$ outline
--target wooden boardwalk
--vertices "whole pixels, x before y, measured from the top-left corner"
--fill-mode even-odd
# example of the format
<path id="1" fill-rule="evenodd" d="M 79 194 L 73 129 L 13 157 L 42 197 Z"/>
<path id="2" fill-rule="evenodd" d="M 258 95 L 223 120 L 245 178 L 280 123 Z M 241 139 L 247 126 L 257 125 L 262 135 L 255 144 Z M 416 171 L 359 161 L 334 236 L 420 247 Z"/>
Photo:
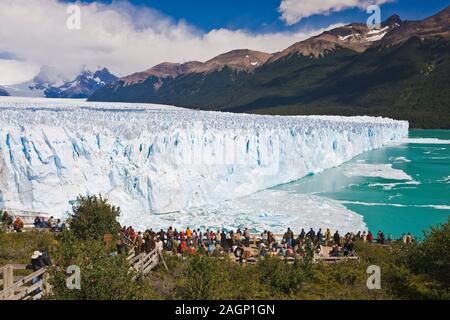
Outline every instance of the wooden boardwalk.
<path id="1" fill-rule="evenodd" d="M 359 257 L 355 251 L 352 252 L 350 256 L 345 256 L 333 257 L 329 255 L 333 247 L 323 246 L 322 245 L 320 254 L 315 253 L 313 259 L 314 263 L 336 263 L 348 261 L 359 261 Z M 256 243 L 260 240 L 255 237 L 252 237 L 250 242 L 250 246 L 244 249 L 249 252 L 245 258 L 245 253 L 243 259 L 236 257 L 231 252 L 229 255 L 232 260 L 240 263 L 247 264 L 256 264 L 258 260 L 259 256 L 259 250 Z M 266 255 L 271 255 L 287 261 L 288 264 L 293 264 L 296 258 L 295 256 L 290 256 L 286 257 L 275 254 L 271 252 L 267 252 Z"/>

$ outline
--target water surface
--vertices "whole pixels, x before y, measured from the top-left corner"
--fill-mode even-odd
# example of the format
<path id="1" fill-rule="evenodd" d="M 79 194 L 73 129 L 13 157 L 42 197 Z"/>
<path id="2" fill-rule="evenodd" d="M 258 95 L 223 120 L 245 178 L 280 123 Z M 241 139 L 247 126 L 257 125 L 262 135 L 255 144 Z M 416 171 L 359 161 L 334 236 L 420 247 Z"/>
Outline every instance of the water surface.
<path id="1" fill-rule="evenodd" d="M 319 174 L 306 177 L 296 182 L 276 187 L 275 190 L 282 190 L 294 194 L 313 194 L 320 197 L 336 200 L 350 210 L 363 216 L 363 220 L 371 231 L 375 232 L 381 229 L 387 234 L 391 233 L 394 237 L 398 237 L 404 232 L 410 232 L 420 237 L 423 230 L 431 226 L 446 222 L 450 213 L 450 143 L 450 130 L 412 130 L 409 135 L 411 143 L 391 145 L 360 155 L 347 163 Z"/>

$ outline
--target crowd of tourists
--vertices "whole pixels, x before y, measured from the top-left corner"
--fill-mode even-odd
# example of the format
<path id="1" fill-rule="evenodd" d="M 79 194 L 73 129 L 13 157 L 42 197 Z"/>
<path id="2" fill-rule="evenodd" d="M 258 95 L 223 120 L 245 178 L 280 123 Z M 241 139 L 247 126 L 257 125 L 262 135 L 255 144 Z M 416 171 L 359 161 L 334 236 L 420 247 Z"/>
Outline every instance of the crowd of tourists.
<path id="1" fill-rule="evenodd" d="M 382 231 L 377 232 L 376 237 L 370 232 L 347 233 L 342 237 L 337 230 L 333 234 L 328 227 L 324 233 L 321 228 L 316 232 L 312 227 L 307 233 L 303 228 L 297 236 L 289 227 L 282 237 L 277 237 L 271 232 L 266 230 L 256 237 L 249 228 L 227 231 L 223 229 L 215 231 L 210 229 L 205 230 L 188 228 L 181 230 L 170 227 L 166 230 L 153 231 L 149 229 L 144 232 L 137 232 L 130 226 L 124 226 L 119 233 L 117 247 L 119 252 L 126 252 L 127 245 L 134 247 L 135 253 L 148 253 L 155 249 L 170 251 L 178 255 L 193 254 L 199 251 L 209 255 L 218 255 L 226 253 L 233 254 L 237 257 L 242 257 L 247 249 L 253 244 L 253 248 L 256 248 L 259 256 L 264 256 L 268 254 L 289 257 L 300 256 L 304 257 L 309 253 L 317 255 L 324 255 L 323 247 L 329 247 L 328 255 L 332 257 L 354 256 L 354 245 L 357 240 L 367 243 L 376 243 L 380 245 L 386 245 L 394 241 L 390 233 L 386 238 Z M 416 240 L 409 234 L 403 234 L 399 241 L 406 244 L 411 243 Z"/>
<path id="2" fill-rule="evenodd" d="M 52 216 L 51 216 L 47 219 L 44 217 L 36 217 L 34 221 L 34 227 L 38 229 L 49 229 L 53 232 L 62 232 L 66 227 L 66 223 L 64 222 L 60 219 L 56 219 Z"/>
<path id="3" fill-rule="evenodd" d="M 120 234 L 136 241 L 140 242 L 139 237 L 148 248 L 154 248 L 154 244 L 161 240 L 164 248 L 169 250 L 184 251 L 191 246 L 194 250 L 202 247 L 206 247 L 208 252 L 214 251 L 212 246 L 220 246 L 223 248 L 231 248 L 235 246 L 241 246 L 248 247 L 250 244 L 250 238 L 254 237 L 249 228 L 241 229 L 239 228 L 235 231 L 216 230 L 208 229 L 203 231 L 199 229 L 192 229 L 180 230 L 170 227 L 166 230 L 161 229 L 160 231 L 156 232 L 151 229 L 141 232 L 136 232 L 131 226 L 121 228 Z M 275 247 L 282 249 L 285 248 L 293 248 L 297 245 L 303 245 L 311 243 L 316 246 L 321 245 L 327 246 L 334 245 L 340 247 L 344 247 L 358 240 L 370 243 L 376 243 L 381 245 L 388 244 L 394 241 L 391 233 L 386 237 L 384 233 L 380 230 L 375 236 L 370 232 L 347 233 L 342 237 L 337 230 L 333 235 L 328 227 L 324 232 L 320 228 L 316 233 L 312 227 L 307 233 L 303 228 L 296 237 L 289 227 L 280 241 L 276 240 L 272 232 L 266 230 L 259 235 L 259 243 L 260 247 L 273 251 Z M 39 229 L 49 229 L 54 232 L 64 230 L 67 226 L 66 222 L 51 216 L 48 218 L 44 216 L 36 216 L 34 219 L 33 227 Z M 9 229 L 16 232 L 22 232 L 25 226 L 23 219 L 18 215 L 14 216 L 5 211 L 0 210 L 0 222 Z M 414 242 L 414 238 L 410 233 L 404 234 L 397 240 L 406 244 Z"/>
<path id="4" fill-rule="evenodd" d="M 199 251 L 209 255 L 214 255 L 228 253 L 241 257 L 252 242 L 260 257 L 268 254 L 286 257 L 301 256 L 311 253 L 318 255 L 324 255 L 323 247 L 332 248 L 327 252 L 330 257 L 352 256 L 354 252 L 354 245 L 356 241 L 386 245 L 394 241 L 390 233 L 387 237 L 381 230 L 375 235 L 370 231 L 359 232 L 355 234 L 349 232 L 342 236 L 336 230 L 333 234 L 328 227 L 324 232 L 321 228 L 316 232 L 312 227 L 307 233 L 303 228 L 296 236 L 290 228 L 281 236 L 276 237 L 271 231 L 266 230 L 257 236 L 248 228 L 228 231 L 208 229 L 204 230 L 187 228 L 182 230 L 170 227 L 166 230 L 154 231 L 150 228 L 144 232 L 137 232 L 131 226 L 120 229 L 117 245 L 118 253 L 126 252 L 128 247 L 133 247 L 136 254 L 143 253 L 149 253 L 155 249 L 171 251 L 175 254 L 194 254 Z M 60 219 L 56 219 L 52 216 L 48 218 L 37 216 L 34 220 L 34 227 L 38 229 L 47 229 L 53 232 L 63 231 L 68 226 Z M 11 231 L 22 232 L 24 228 L 24 222 L 20 216 L 13 216 L 6 211 L 0 213 L 2 225 Z M 415 241 L 414 237 L 410 233 L 402 235 L 398 240 L 406 245 Z"/>
<path id="5" fill-rule="evenodd" d="M 11 215 L 6 211 L 1 211 L 0 209 L 1 223 L 3 227 L 4 225 L 7 230 L 11 230 L 17 232 L 22 232 L 25 226 L 24 222 L 20 216 L 15 216 Z"/>
<path id="6" fill-rule="evenodd" d="M 59 219 L 55 219 L 52 215 L 48 218 L 41 216 L 36 216 L 33 223 L 33 227 L 37 229 L 47 229 L 53 232 L 59 232 L 63 231 L 66 227 L 66 223 Z M 5 211 L 0 210 L 0 219 L 2 225 L 8 230 L 15 232 L 23 232 L 25 227 L 24 219 L 19 215 L 14 216 Z"/>

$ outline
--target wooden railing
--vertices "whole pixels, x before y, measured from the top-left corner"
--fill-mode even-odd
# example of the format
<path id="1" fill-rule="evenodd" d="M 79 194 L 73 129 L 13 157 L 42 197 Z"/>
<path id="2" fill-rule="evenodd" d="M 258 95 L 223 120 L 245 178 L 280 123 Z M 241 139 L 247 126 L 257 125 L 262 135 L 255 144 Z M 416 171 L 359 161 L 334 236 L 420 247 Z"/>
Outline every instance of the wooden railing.
<path id="1" fill-rule="evenodd" d="M 0 274 L 2 274 L 3 278 L 0 283 L 2 287 L 0 294 L 0 300 L 35 300 L 39 299 L 48 292 L 49 287 L 48 284 L 48 274 L 44 268 L 25 276 L 14 276 L 14 270 L 25 270 L 27 265 L 15 264 L 9 264 L 0 268 Z"/>
<path id="2" fill-rule="evenodd" d="M 27 265 L 15 264 L 9 264 L 0 268 L 0 274 L 2 274 L 2 278 L 0 281 L 0 300 L 34 300 L 41 299 L 44 295 L 49 293 L 48 274 L 47 270 L 44 268 L 25 276 L 14 276 L 14 270 L 25 270 Z M 156 249 L 147 254 L 143 253 L 136 255 L 135 256 L 134 249 L 131 249 L 127 258 L 126 258 L 132 269 L 136 270 L 140 275 L 145 276 L 162 262 L 167 269 L 167 266 L 161 253 L 161 252 Z"/>
<path id="3" fill-rule="evenodd" d="M 129 249 L 128 253 L 127 260 L 131 266 L 131 268 L 137 271 L 140 275 L 144 276 L 146 275 L 155 268 L 162 262 L 167 270 L 168 269 L 167 265 L 163 257 L 161 252 L 157 249 L 152 250 L 149 254 L 145 253 L 135 254 L 135 243 L 131 239 L 124 235 L 123 234 L 122 239 L 123 244 Z"/>
<path id="4" fill-rule="evenodd" d="M 134 247 L 135 244 L 134 243 L 130 238 L 124 235 L 123 234 L 121 241 L 122 239 L 123 244 L 128 247 L 130 248 Z"/>
<path id="5" fill-rule="evenodd" d="M 145 253 L 141 253 L 135 256 L 133 251 L 132 253 L 131 250 L 127 259 L 132 269 L 136 270 L 140 275 L 144 276 L 146 275 L 155 268 L 162 262 L 167 270 L 168 268 L 163 257 L 161 253 L 158 249 L 154 249 L 154 250 L 147 254 Z"/>

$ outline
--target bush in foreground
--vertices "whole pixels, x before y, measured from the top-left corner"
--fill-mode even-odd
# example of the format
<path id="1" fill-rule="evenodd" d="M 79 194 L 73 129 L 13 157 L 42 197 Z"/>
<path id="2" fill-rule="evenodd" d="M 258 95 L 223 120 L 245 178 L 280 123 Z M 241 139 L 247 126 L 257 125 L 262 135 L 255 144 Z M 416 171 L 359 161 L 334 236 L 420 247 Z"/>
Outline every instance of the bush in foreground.
<path id="1" fill-rule="evenodd" d="M 134 281 L 135 274 L 126 260 L 125 256 L 117 254 L 114 249 L 115 242 L 105 244 L 102 237 L 106 234 L 110 234 L 115 237 L 120 227 L 117 219 L 120 213 L 120 209 L 110 205 L 100 196 L 90 196 L 84 197 L 80 196 L 71 216 L 70 229 L 65 231 L 58 236 L 60 247 L 54 258 L 57 265 L 51 272 L 51 283 L 53 287 L 53 294 L 50 298 L 54 299 L 95 300 L 129 300 L 142 298 L 141 281 Z M 69 275 L 65 272 L 69 266 L 76 266 L 80 268 L 81 282 L 81 289 L 68 289 L 65 282 Z"/>
<path id="2" fill-rule="evenodd" d="M 101 195 L 97 196 L 78 196 L 77 203 L 73 208 L 73 213 L 70 219 L 70 227 L 77 238 L 84 240 L 90 239 L 93 240 L 102 240 L 105 233 L 106 234 L 110 234 L 114 237 L 116 236 L 120 226 L 117 220 L 120 214 L 120 208 L 110 205 Z"/>
<path id="3" fill-rule="evenodd" d="M 409 266 L 414 273 L 421 273 L 426 275 L 442 284 L 443 288 L 448 290 L 450 286 L 450 218 L 449 216 L 449 221 L 445 224 L 432 228 L 424 233 L 424 240 L 413 248 L 410 253 L 408 260 Z"/>
<path id="4" fill-rule="evenodd" d="M 130 271 L 130 266 L 124 256 L 114 254 L 113 252 L 100 241 L 86 241 L 74 240 L 72 235 L 68 233 L 62 236 L 60 249 L 55 260 L 60 264 L 51 271 L 51 283 L 53 287 L 53 294 L 50 298 L 54 299 L 71 300 L 128 300 L 139 299 L 142 297 L 142 293 L 139 281 L 133 281 L 134 273 Z M 81 289 L 68 289 L 66 285 L 66 280 L 69 275 L 65 272 L 70 265 L 75 265 L 79 267 L 81 272 Z"/>

